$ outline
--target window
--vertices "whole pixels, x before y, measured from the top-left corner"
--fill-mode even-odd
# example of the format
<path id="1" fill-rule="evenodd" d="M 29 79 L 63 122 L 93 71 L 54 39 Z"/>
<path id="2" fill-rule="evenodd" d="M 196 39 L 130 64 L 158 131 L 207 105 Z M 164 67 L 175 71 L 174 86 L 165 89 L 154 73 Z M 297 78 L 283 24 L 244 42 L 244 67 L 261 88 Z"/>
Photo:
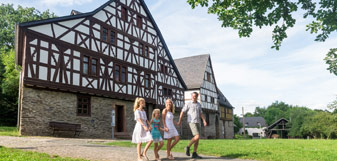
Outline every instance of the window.
<path id="1" fill-rule="evenodd" d="M 148 88 L 150 87 L 150 74 L 146 74 L 145 77 L 145 87 Z"/>
<path id="2" fill-rule="evenodd" d="M 84 56 L 83 59 L 83 74 L 88 75 L 89 73 L 89 57 Z"/>
<path id="3" fill-rule="evenodd" d="M 97 60 L 96 59 L 92 59 L 91 64 L 91 75 L 95 75 L 96 77 L 97 73 Z"/>
<path id="4" fill-rule="evenodd" d="M 164 65 L 162 64 L 161 63 L 160 68 L 161 72 L 164 73 L 165 69 L 164 70 Z"/>
<path id="5" fill-rule="evenodd" d="M 117 65 L 115 67 L 115 75 L 114 76 L 116 81 L 120 81 L 120 67 L 121 66 Z"/>
<path id="6" fill-rule="evenodd" d="M 209 118 L 209 114 L 207 112 L 206 114 L 206 119 L 205 117 L 207 124 L 208 127 L 210 124 Z"/>
<path id="7" fill-rule="evenodd" d="M 172 89 L 168 89 L 168 96 L 172 96 Z"/>
<path id="8" fill-rule="evenodd" d="M 114 31 L 110 31 L 110 43 L 115 43 L 115 32 Z"/>
<path id="9" fill-rule="evenodd" d="M 144 57 L 149 57 L 149 47 L 147 46 L 145 46 L 144 55 Z"/>
<path id="10" fill-rule="evenodd" d="M 165 68 L 164 73 L 167 74 L 168 74 L 168 67 L 166 65 Z"/>
<path id="11" fill-rule="evenodd" d="M 126 68 L 125 67 L 121 67 L 121 77 L 120 78 L 122 83 L 125 83 L 126 81 Z"/>
<path id="12" fill-rule="evenodd" d="M 219 108 L 221 109 L 221 118 L 224 119 L 225 117 L 225 108 L 223 107 Z"/>
<path id="13" fill-rule="evenodd" d="M 140 44 L 139 49 L 139 55 L 143 55 L 144 45 L 142 44 Z"/>
<path id="14" fill-rule="evenodd" d="M 126 75 L 127 77 L 126 71 L 126 67 L 120 66 L 121 65 L 116 65 L 115 68 L 114 77 L 116 82 L 117 81 L 123 83 L 127 82 L 126 81 Z"/>
<path id="15" fill-rule="evenodd" d="M 214 103 L 214 97 L 210 97 L 211 99 L 211 103 L 215 104 Z"/>
<path id="16" fill-rule="evenodd" d="M 77 115 L 80 116 L 90 116 L 91 112 L 90 101 L 90 96 L 78 95 L 77 98 Z"/>
<path id="17" fill-rule="evenodd" d="M 208 102 L 208 97 L 209 96 L 205 95 L 205 100 L 203 101 Z"/>
<path id="18" fill-rule="evenodd" d="M 127 21 L 127 17 L 128 19 L 127 14 L 127 9 L 124 7 L 122 7 L 121 16 L 122 20 Z"/>
<path id="19" fill-rule="evenodd" d="M 142 28 L 142 17 L 141 16 L 137 16 L 137 27 Z"/>
<path id="20" fill-rule="evenodd" d="M 115 43 L 116 41 L 116 32 L 115 32 L 110 29 L 109 29 L 102 27 L 101 36 L 101 40 L 105 42 L 111 43 Z"/>
<path id="21" fill-rule="evenodd" d="M 207 75 L 207 81 L 211 82 L 211 74 L 207 72 L 206 71 Z"/>
<path id="22" fill-rule="evenodd" d="M 97 70 L 98 68 L 98 60 L 94 58 L 86 56 L 84 56 L 83 59 L 83 74 L 86 75 L 93 76 L 97 76 L 98 74 Z"/>
<path id="23" fill-rule="evenodd" d="M 102 39 L 103 41 L 107 41 L 108 39 L 108 29 L 104 28 L 103 27 L 102 34 Z"/>
<path id="24" fill-rule="evenodd" d="M 168 89 L 167 88 L 163 88 L 163 96 L 167 96 L 168 94 Z"/>

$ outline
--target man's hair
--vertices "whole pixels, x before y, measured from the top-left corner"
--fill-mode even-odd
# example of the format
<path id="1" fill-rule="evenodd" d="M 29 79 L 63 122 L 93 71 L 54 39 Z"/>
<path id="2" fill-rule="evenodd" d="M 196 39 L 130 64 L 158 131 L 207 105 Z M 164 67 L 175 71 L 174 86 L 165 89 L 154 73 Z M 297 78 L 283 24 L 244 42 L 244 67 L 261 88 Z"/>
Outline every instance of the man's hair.
<path id="1" fill-rule="evenodd" d="M 193 92 L 192 95 L 194 94 L 198 97 L 199 94 L 197 92 Z"/>

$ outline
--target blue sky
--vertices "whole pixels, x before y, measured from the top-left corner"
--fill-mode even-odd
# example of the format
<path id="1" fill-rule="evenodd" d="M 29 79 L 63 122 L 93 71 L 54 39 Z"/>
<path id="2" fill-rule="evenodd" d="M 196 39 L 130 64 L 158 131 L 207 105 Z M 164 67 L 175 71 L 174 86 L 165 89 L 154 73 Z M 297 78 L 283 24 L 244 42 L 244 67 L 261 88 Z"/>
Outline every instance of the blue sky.
<path id="1" fill-rule="evenodd" d="M 255 29 L 250 38 L 239 38 L 237 33 L 234 29 L 220 27 L 220 23 L 215 15 L 209 15 L 206 8 L 197 8 L 192 10 L 185 0 L 145 0 L 154 18 L 162 33 L 172 55 L 173 59 L 189 56 L 204 54 L 211 54 L 211 57 L 218 87 L 219 87 L 235 108 L 234 114 L 240 114 L 243 106 L 247 112 L 253 112 L 256 106 L 264 107 L 269 105 L 276 100 L 285 102 L 289 104 L 308 107 L 314 109 L 326 109 L 327 104 L 331 102 L 336 98 L 337 92 L 337 77 L 330 73 L 326 70 L 327 66 L 323 60 L 329 48 L 337 47 L 337 36 L 334 32 L 325 43 L 314 42 L 315 36 L 305 31 L 305 25 L 311 21 L 301 19 L 301 15 L 295 15 L 297 18 L 296 26 L 287 32 L 288 37 L 283 43 L 279 52 L 270 48 L 272 45 L 271 37 L 273 28 L 267 27 L 260 29 Z M 13 3 L 15 6 L 20 5 L 26 7 L 34 7 L 41 11 L 48 9 L 59 16 L 69 15 L 72 9 L 82 12 L 90 12 L 106 2 L 107 1 L 81 0 L 0 0 L 0 3 Z"/>

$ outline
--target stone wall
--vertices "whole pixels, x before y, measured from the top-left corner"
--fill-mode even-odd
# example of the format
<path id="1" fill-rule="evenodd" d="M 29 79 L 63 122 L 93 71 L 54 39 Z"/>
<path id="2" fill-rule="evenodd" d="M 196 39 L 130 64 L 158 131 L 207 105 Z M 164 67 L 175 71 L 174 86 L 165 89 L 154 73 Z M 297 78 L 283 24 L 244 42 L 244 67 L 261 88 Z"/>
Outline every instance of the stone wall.
<path id="1" fill-rule="evenodd" d="M 233 139 L 234 137 L 234 125 L 233 121 L 223 121 L 224 133 L 224 137 L 227 139 Z"/>
<path id="2" fill-rule="evenodd" d="M 127 101 L 101 97 L 91 96 L 91 116 L 77 116 L 76 112 L 77 102 L 77 95 L 72 93 L 54 91 L 24 87 L 22 93 L 20 116 L 20 131 L 21 135 L 48 136 L 52 136 L 52 131 L 49 127 L 49 121 L 55 121 L 72 123 L 81 124 L 82 134 L 81 132 L 80 137 L 87 138 L 112 138 L 112 129 L 111 124 L 112 116 L 111 111 L 117 105 L 124 106 L 125 114 L 125 127 L 124 133 L 130 137 L 132 134 L 135 124 L 133 108 L 133 101 Z M 59 134 L 63 136 L 72 136 L 73 132 L 65 132 Z M 149 105 L 149 113 L 152 113 L 153 106 Z"/>

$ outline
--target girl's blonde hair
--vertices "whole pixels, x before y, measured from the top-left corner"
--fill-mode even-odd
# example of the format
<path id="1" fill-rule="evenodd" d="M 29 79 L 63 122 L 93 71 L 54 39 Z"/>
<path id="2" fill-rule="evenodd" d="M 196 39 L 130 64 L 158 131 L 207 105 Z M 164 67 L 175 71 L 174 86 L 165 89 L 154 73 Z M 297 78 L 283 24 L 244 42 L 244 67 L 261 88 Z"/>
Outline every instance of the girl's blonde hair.
<path id="1" fill-rule="evenodd" d="M 166 106 L 166 102 L 169 101 L 171 102 L 171 111 L 173 115 L 175 112 L 175 108 L 174 104 L 172 100 L 168 98 L 165 102 L 165 108 Z"/>
<path id="2" fill-rule="evenodd" d="M 141 100 L 142 102 L 143 100 L 145 104 L 145 99 L 143 98 L 137 97 L 135 100 L 134 107 L 134 111 L 135 111 L 139 108 Z"/>
<path id="3" fill-rule="evenodd" d="M 157 111 L 160 115 L 160 109 L 154 109 L 152 115 L 152 119 L 155 118 L 155 115 Z"/>

